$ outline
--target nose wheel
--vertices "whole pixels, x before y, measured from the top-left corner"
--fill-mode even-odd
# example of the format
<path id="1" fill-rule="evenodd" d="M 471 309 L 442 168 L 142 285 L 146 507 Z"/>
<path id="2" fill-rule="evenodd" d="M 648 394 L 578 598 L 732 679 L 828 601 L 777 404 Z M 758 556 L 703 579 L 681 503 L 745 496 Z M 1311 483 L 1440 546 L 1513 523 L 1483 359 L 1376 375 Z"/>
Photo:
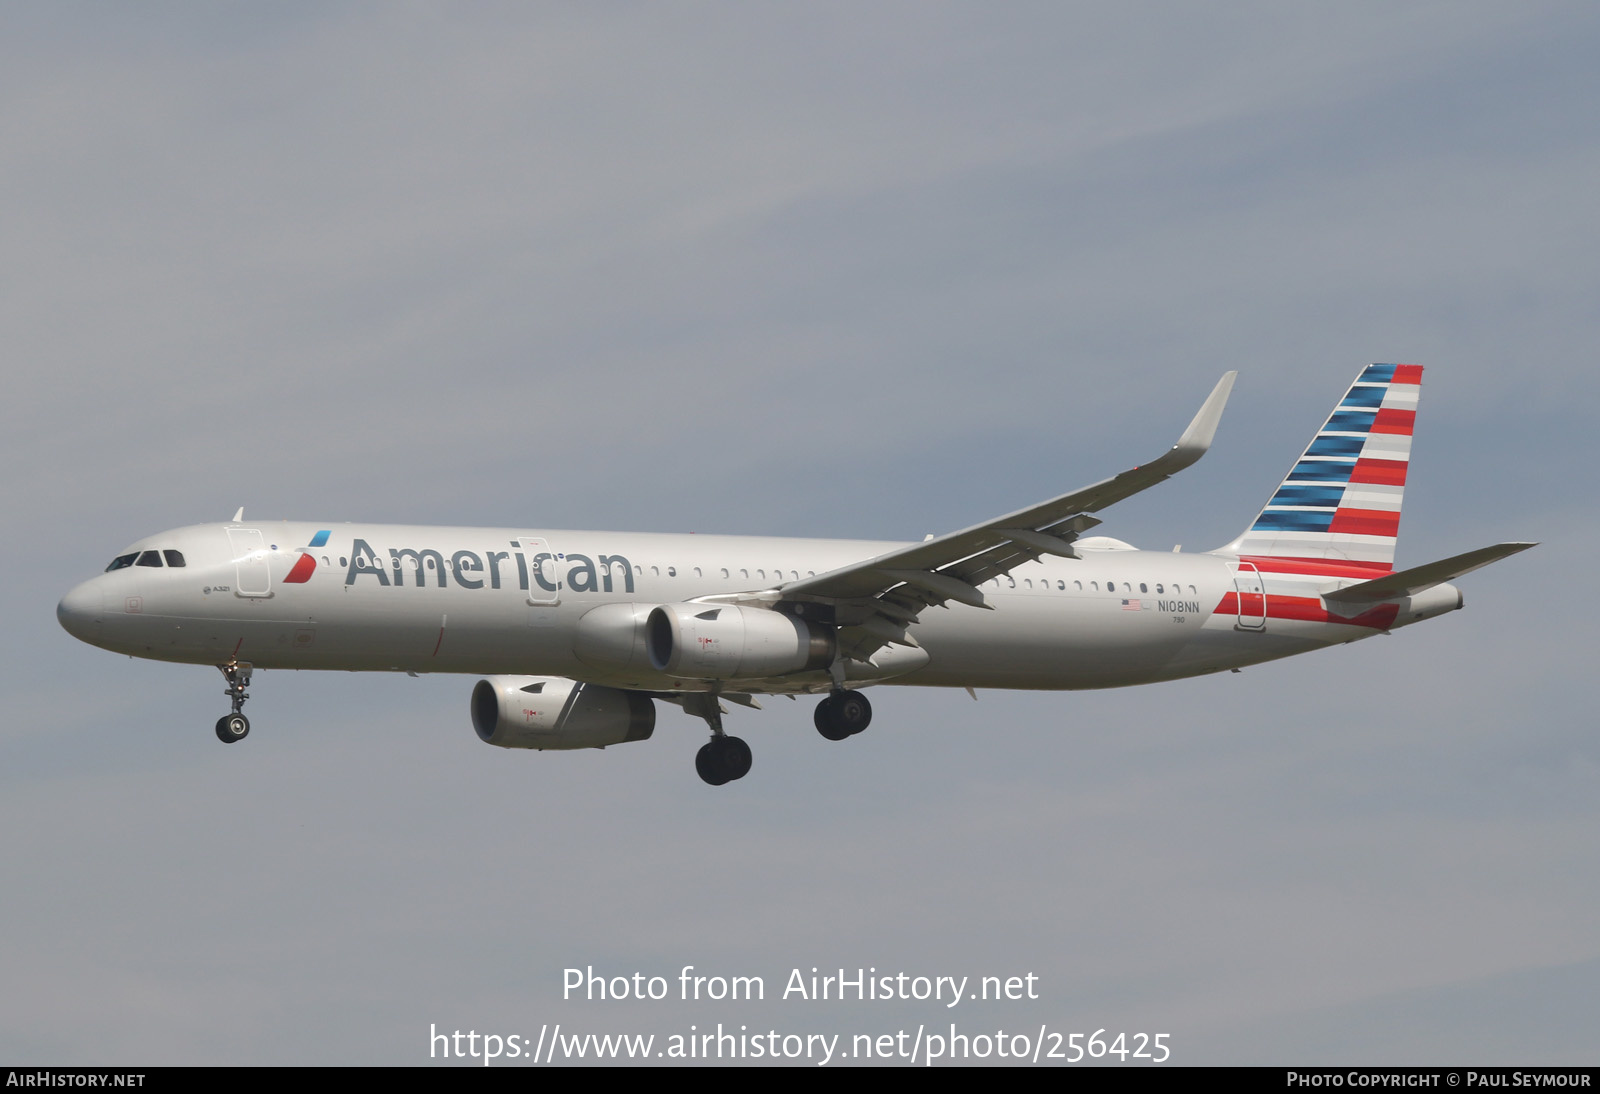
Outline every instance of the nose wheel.
<path id="1" fill-rule="evenodd" d="M 230 744 L 244 739 L 249 733 L 249 721 L 242 713 L 243 704 L 248 698 L 248 688 L 252 674 L 252 666 L 248 663 L 232 663 L 217 666 L 227 680 L 225 692 L 231 699 L 232 713 L 217 720 L 215 731 L 219 740 Z"/>

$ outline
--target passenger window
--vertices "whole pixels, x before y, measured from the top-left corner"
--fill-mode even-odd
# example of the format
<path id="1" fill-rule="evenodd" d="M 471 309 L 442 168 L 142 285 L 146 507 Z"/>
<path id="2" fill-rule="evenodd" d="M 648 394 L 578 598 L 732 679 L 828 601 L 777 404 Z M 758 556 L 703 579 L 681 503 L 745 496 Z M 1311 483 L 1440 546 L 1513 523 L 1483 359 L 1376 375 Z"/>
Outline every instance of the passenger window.
<path id="1" fill-rule="evenodd" d="M 1065 580 L 1058 580 L 1057 587 L 1060 592 L 1065 590 Z"/>
<path id="2" fill-rule="evenodd" d="M 112 561 L 106 568 L 106 573 L 133 565 L 139 553 L 135 552 L 116 557 Z"/>
<path id="3" fill-rule="evenodd" d="M 162 552 L 168 567 L 185 567 L 186 563 L 184 557 L 180 551 L 171 549 L 167 549 Z"/>
<path id="4" fill-rule="evenodd" d="M 1141 582 L 1139 587 L 1142 594 L 1148 593 L 1148 588 L 1147 583 Z"/>
<path id="5" fill-rule="evenodd" d="M 676 568 L 673 566 L 669 566 L 667 569 L 667 573 L 669 577 L 676 577 Z"/>
<path id="6" fill-rule="evenodd" d="M 1075 580 L 1074 584 L 1077 591 L 1082 591 L 1083 587 L 1081 581 L 1082 580 Z"/>
<path id="7" fill-rule="evenodd" d="M 721 575 L 724 579 L 728 579 L 730 576 L 730 571 L 726 568 L 721 568 Z"/>
<path id="8" fill-rule="evenodd" d="M 135 565 L 143 567 L 161 567 L 163 564 L 159 552 L 154 550 L 142 552 Z"/>
<path id="9" fill-rule="evenodd" d="M 1092 591 L 1099 591 L 1098 581 L 1091 581 L 1091 587 Z"/>
<path id="10" fill-rule="evenodd" d="M 1158 595 L 1162 594 L 1164 591 L 1164 587 L 1160 582 L 1156 586 L 1156 591 Z"/>

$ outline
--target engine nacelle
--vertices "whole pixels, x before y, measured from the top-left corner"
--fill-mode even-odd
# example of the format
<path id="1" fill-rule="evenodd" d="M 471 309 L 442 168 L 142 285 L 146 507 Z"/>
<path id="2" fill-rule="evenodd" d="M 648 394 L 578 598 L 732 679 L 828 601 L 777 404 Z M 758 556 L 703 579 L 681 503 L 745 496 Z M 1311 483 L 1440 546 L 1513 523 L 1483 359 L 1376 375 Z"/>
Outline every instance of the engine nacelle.
<path id="1" fill-rule="evenodd" d="M 652 668 L 674 677 L 701 680 L 721 680 L 775 677 L 803 671 L 827 668 L 833 661 L 838 643 L 831 628 L 767 609 L 682 603 L 656 606 L 646 620 L 645 646 Z"/>
<path id="2" fill-rule="evenodd" d="M 655 725 L 655 703 L 644 694 L 553 677 L 497 676 L 480 680 L 473 689 L 471 704 L 472 722 L 479 738 L 498 747 L 549 750 L 592 748 L 650 738 Z"/>

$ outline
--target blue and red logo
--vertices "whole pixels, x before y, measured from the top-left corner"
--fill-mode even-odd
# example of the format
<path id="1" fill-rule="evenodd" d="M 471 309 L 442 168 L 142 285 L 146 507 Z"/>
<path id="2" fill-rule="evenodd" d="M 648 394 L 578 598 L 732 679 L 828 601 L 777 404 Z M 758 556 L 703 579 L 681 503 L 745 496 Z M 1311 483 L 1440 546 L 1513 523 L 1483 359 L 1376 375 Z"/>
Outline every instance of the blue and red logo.
<path id="1" fill-rule="evenodd" d="M 310 553 L 310 549 L 326 546 L 332 530 L 318 530 L 306 548 L 301 549 L 300 556 L 284 579 L 284 583 L 306 583 L 316 570 L 316 558 Z"/>

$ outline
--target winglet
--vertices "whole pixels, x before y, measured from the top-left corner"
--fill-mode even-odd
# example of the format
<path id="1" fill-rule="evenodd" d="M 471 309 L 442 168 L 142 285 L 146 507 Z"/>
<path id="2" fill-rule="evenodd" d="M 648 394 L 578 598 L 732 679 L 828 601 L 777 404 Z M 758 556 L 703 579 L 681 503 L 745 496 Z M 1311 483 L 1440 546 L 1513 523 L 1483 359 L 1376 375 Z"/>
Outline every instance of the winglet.
<path id="1" fill-rule="evenodd" d="M 240 523 L 243 519 L 244 507 L 241 505 L 232 518 L 232 523 Z"/>
<path id="2" fill-rule="evenodd" d="M 1187 467 L 1197 461 L 1210 447 L 1237 375 L 1237 371 L 1228 371 L 1219 380 L 1211 393 L 1173 448 L 1161 458 L 1165 469 L 1170 466 L 1169 474 Z"/>

